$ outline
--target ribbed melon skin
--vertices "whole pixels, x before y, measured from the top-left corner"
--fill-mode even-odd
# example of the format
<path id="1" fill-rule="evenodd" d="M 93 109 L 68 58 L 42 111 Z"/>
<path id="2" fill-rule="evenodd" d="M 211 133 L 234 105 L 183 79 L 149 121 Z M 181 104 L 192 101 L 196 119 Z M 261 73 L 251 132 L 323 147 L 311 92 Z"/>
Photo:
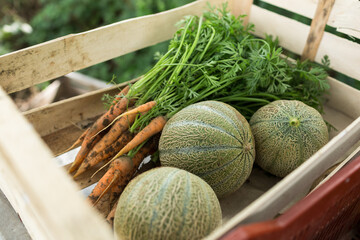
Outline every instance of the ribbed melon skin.
<path id="1" fill-rule="evenodd" d="M 114 226 L 115 234 L 118 239 L 130 240 L 166 240 L 201 239 L 207 235 L 221 224 L 222 215 L 220 205 L 215 193 L 209 185 L 203 180 L 195 175 L 180 169 L 169 167 L 159 167 L 141 174 L 132 180 L 125 189 L 119 200 L 115 215 Z"/>
<path id="2" fill-rule="evenodd" d="M 277 176 L 282 177 L 287 175 L 305 161 L 323 146 L 327 143 L 329 139 L 327 126 L 319 112 L 315 109 L 299 101 L 293 100 L 278 100 L 266 105 L 258 110 L 252 117 L 250 121 L 250 125 L 255 138 L 257 155 L 255 162 L 263 169 Z M 293 126 L 290 123 L 290 119 L 299 119 L 299 126 Z"/>
<path id="3" fill-rule="evenodd" d="M 251 173 L 255 157 L 255 150 L 254 139 L 247 121 L 240 113 L 229 105 L 218 101 L 204 101 L 189 106 L 183 109 L 176 114 L 168 121 L 163 130 L 160 138 L 159 145 L 160 161 L 163 166 L 170 166 L 183 169 L 195 174 L 205 180 L 214 190 L 218 197 L 229 194 L 239 189 Z"/>

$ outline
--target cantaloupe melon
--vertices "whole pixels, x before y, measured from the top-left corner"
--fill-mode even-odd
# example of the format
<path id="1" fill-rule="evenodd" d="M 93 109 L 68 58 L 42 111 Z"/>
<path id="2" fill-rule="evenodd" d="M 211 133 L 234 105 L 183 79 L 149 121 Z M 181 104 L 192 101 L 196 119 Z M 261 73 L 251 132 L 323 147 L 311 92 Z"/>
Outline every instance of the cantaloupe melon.
<path id="1" fill-rule="evenodd" d="M 299 101 L 293 100 L 278 100 L 262 107 L 253 115 L 250 121 L 250 125 L 255 138 L 257 155 L 255 162 L 263 169 L 279 177 L 284 177 L 300 165 L 328 142 L 328 130 L 326 124 L 319 112 L 315 109 Z"/>
<path id="2" fill-rule="evenodd" d="M 159 167 L 141 174 L 132 180 L 125 189 L 120 197 L 115 214 L 114 225 L 115 234 L 118 239 L 131 240 L 163 240 L 201 239 L 207 235 L 220 225 L 222 217 L 220 205 L 215 193 L 209 185 L 203 180 L 195 175 L 180 169 L 169 167 Z"/>
<path id="3" fill-rule="evenodd" d="M 189 106 L 183 109 L 176 114 L 168 121 L 163 130 L 160 138 L 159 145 L 160 161 L 162 166 L 170 166 L 183 169 L 195 174 L 205 180 L 214 190 L 218 197 L 222 197 L 239 189 L 251 173 L 255 157 L 255 152 L 254 139 L 247 121 L 238 111 L 229 105 L 218 101 L 203 101 Z"/>

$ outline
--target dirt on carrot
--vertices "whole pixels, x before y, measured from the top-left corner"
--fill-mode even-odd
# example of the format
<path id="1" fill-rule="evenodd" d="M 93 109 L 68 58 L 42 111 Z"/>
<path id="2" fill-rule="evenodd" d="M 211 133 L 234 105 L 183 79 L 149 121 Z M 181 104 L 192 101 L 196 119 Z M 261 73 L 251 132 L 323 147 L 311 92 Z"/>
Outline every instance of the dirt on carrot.
<path id="1" fill-rule="evenodd" d="M 104 195 L 110 191 L 110 201 L 112 205 L 114 201 L 116 201 L 124 189 L 127 184 L 134 175 L 135 174 L 144 158 L 152 154 L 156 151 L 159 138 L 159 134 L 148 141 L 137 151 L 135 155 L 131 158 L 127 156 L 123 156 L 114 160 L 111 164 L 108 170 L 100 180 L 93 190 L 91 194 L 88 196 L 88 200 L 94 204 L 92 205 L 96 205 Z"/>
<path id="2" fill-rule="evenodd" d="M 107 193 L 111 189 L 114 184 L 118 184 L 117 183 L 122 176 L 123 179 L 127 179 L 130 172 L 132 171 L 133 167 L 133 163 L 130 157 L 124 157 L 126 156 L 119 158 L 118 158 L 114 161 L 111 164 L 108 170 L 100 180 L 91 193 L 88 197 L 88 200 L 94 204 L 92 205 L 96 205 L 96 203 L 100 200 L 103 195 Z"/>
<path id="3" fill-rule="evenodd" d="M 102 129 L 112 122 L 115 118 L 124 112 L 129 106 L 129 101 L 126 97 L 122 97 L 116 104 L 112 105 L 108 111 L 99 118 L 97 120 L 91 127 L 86 137 L 86 138 L 90 138 L 96 134 Z M 130 86 L 126 86 L 120 93 L 121 95 L 125 95 L 129 92 Z"/>
<path id="4" fill-rule="evenodd" d="M 100 131 L 106 127 L 114 119 L 125 111 L 135 102 L 130 100 L 125 97 L 123 97 L 104 114 L 99 118 L 97 120 L 89 129 L 86 134 L 84 138 L 79 151 L 72 165 L 69 169 L 69 173 L 75 172 L 90 151 L 93 146 L 102 138 L 97 136 L 101 136 L 105 133 L 103 132 L 99 134 Z M 127 94 L 131 86 L 127 86 L 120 92 L 123 96 Z"/>
<path id="5" fill-rule="evenodd" d="M 72 173 L 77 170 L 84 160 L 89 152 L 92 148 L 102 137 L 102 135 L 99 135 L 89 141 L 85 142 L 85 140 L 83 141 L 80 149 L 76 156 L 75 160 L 74 161 L 68 171 L 70 173 Z"/>
<path id="6" fill-rule="evenodd" d="M 96 165 L 102 161 L 105 161 L 112 158 L 119 151 L 133 138 L 133 133 L 132 135 L 129 131 L 125 131 L 115 142 L 110 145 L 105 145 L 105 149 L 101 150 L 103 151 L 98 152 L 93 149 L 88 155 L 78 169 L 74 176 L 74 178 L 78 178 L 77 177 Z M 98 144 L 100 143 L 99 141 Z"/>

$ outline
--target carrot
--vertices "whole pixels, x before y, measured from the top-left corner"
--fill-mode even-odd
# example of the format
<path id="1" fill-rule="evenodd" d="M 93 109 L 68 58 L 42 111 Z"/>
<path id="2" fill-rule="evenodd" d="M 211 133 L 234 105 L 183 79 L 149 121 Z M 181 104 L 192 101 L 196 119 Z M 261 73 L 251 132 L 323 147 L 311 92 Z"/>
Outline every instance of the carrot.
<path id="1" fill-rule="evenodd" d="M 87 155 L 90 150 L 95 144 L 97 142 L 101 139 L 102 135 L 97 135 L 96 137 L 87 142 L 83 141 L 80 149 L 76 156 L 75 160 L 74 161 L 68 170 L 69 173 L 71 173 L 75 171 L 81 164 Z"/>
<path id="2" fill-rule="evenodd" d="M 115 217 L 116 207 L 117 209 L 118 200 L 114 205 L 109 213 L 106 218 L 106 221 L 112 226 L 113 226 L 113 222 Z"/>
<path id="3" fill-rule="evenodd" d="M 133 164 L 134 164 L 135 170 L 137 170 L 145 157 L 154 153 L 158 147 L 159 137 L 160 139 L 160 134 L 158 134 L 154 136 L 139 149 L 132 158 Z"/>
<path id="4" fill-rule="evenodd" d="M 117 181 L 121 178 L 125 179 L 129 178 L 128 174 L 133 168 L 133 163 L 130 157 L 121 157 L 112 162 L 109 168 L 109 169 L 99 181 L 91 193 L 88 197 L 88 200 L 94 204 L 92 205 L 96 205 L 97 202 L 110 190 L 113 185 L 117 183 Z"/>
<path id="5" fill-rule="evenodd" d="M 93 136 L 98 134 L 98 132 L 105 128 L 115 118 L 126 110 L 128 106 L 130 106 L 133 101 L 130 101 L 125 97 L 118 102 L 114 105 L 93 124 L 88 131 L 82 143 L 80 151 L 77 155 L 75 160 L 72 165 L 69 169 L 69 173 L 74 172 L 78 168 L 85 158 L 94 144 L 102 138 L 95 137 Z M 122 95 L 126 95 L 130 87 L 126 86 L 121 92 Z"/>
<path id="6" fill-rule="evenodd" d="M 94 150 L 96 147 L 102 140 L 101 140 L 95 145 L 93 149 L 88 155 L 82 163 L 75 174 L 74 179 L 89 169 L 93 167 L 102 161 L 112 157 L 120 150 L 131 140 L 133 136 L 132 135 L 129 131 L 126 131 L 113 143 L 105 148 L 103 151 L 98 152 Z M 106 135 L 102 138 L 103 139 L 104 139 Z"/>
<path id="7" fill-rule="evenodd" d="M 103 138 L 96 144 L 89 154 L 90 155 L 98 154 L 98 153 L 102 151 L 108 146 L 115 142 L 118 137 L 130 127 L 135 120 L 137 115 L 136 113 L 119 118 L 114 125 L 113 124 L 107 134 L 105 134 Z"/>
<path id="8" fill-rule="evenodd" d="M 158 142 L 160 136 L 153 138 L 142 146 L 131 159 L 133 163 L 133 167 L 129 172 L 127 176 L 130 178 L 119 179 L 117 184 L 113 185 L 111 190 L 110 201 L 112 202 L 113 200 L 118 198 L 124 189 L 128 182 L 135 174 L 145 157 L 152 154 L 156 151 Z"/>
<path id="9" fill-rule="evenodd" d="M 124 116 L 136 113 L 141 113 L 146 112 L 148 111 L 156 105 L 156 101 L 150 101 L 137 107 L 133 109 L 122 114 L 122 116 Z"/>
<path id="10" fill-rule="evenodd" d="M 92 138 L 92 137 L 104 128 L 108 126 L 115 118 L 123 113 L 127 108 L 130 104 L 130 100 L 125 97 L 122 97 L 116 104 L 111 106 L 109 110 L 99 118 L 97 120 L 91 127 L 86 137 L 86 139 Z M 128 92 L 130 87 L 126 86 L 120 93 L 122 95 L 126 95 Z"/>
<path id="11" fill-rule="evenodd" d="M 136 135 L 134 137 L 131 141 L 114 156 L 112 160 L 119 157 L 120 156 L 127 153 L 134 148 L 138 146 L 146 140 L 152 136 L 160 132 L 161 132 L 167 121 L 166 117 L 163 116 L 159 116 L 155 118 L 145 127 Z"/>
<path id="12" fill-rule="evenodd" d="M 123 90 L 119 90 L 121 91 L 117 94 L 112 102 L 111 106 L 115 105 L 115 104 L 121 100 L 122 97 L 123 99 L 124 95 L 124 91 Z M 127 89 L 126 91 L 128 91 Z"/>
<path id="13" fill-rule="evenodd" d="M 150 101 L 135 108 L 131 110 L 125 112 L 116 117 L 112 122 L 108 124 L 109 125 L 101 130 L 101 131 L 104 130 L 109 127 L 109 126 L 114 124 L 119 118 L 130 115 L 137 113 L 145 113 L 147 112 L 156 105 L 156 102 L 154 101 Z M 99 130 L 98 134 L 100 132 Z"/>
<path id="14" fill-rule="evenodd" d="M 114 160 L 111 164 L 108 171 L 104 175 L 99 181 L 95 187 L 92 192 L 87 199 L 95 205 L 99 202 L 102 197 L 111 190 L 110 203 L 112 203 L 114 199 L 117 199 L 127 184 L 134 175 L 140 164 L 144 158 L 156 151 L 157 147 L 158 138 L 153 138 L 152 141 L 148 141 L 132 158 L 126 157 L 121 157 Z"/>

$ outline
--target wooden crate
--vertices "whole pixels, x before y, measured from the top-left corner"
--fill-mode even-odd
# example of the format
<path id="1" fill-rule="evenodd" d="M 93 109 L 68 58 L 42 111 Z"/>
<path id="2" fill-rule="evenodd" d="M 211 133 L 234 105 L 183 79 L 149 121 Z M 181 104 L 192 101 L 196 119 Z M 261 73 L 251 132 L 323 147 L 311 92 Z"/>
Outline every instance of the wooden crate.
<path id="1" fill-rule="evenodd" d="M 5 55 L 0 56 L 0 142 L 0 187 L 22 219 L 32 238 L 37 239 L 112 239 L 113 235 L 111 229 L 93 208 L 89 206 L 79 192 L 80 189 L 91 184 L 86 177 L 75 183 L 65 171 L 55 163 L 54 156 L 68 147 L 81 133 L 84 126 L 92 119 L 104 111 L 100 98 L 105 93 L 114 94 L 118 86 L 96 91 L 32 110 L 23 114 L 19 112 L 7 94 L 24 89 L 28 87 L 96 64 L 166 40 L 171 38 L 176 29 L 173 25 L 183 16 L 193 14 L 200 15 L 206 7 L 206 1 L 199 0 L 193 3 L 161 13 L 127 20 L 82 33 L 70 35 Z M 251 180 L 255 185 L 247 184 L 229 198 L 221 201 L 224 214 L 224 224 L 211 235 L 208 239 L 217 239 L 238 223 L 257 221 L 273 217 L 298 197 L 303 197 L 308 191 L 313 181 L 337 161 L 360 140 L 360 91 L 353 88 L 333 78 L 329 78 L 331 89 L 325 107 L 325 118 L 339 130 L 331 133 L 332 140 L 296 170 L 284 179 L 269 179 L 259 170 L 252 173 Z M 250 16 L 246 19 L 256 25 L 255 35 L 262 37 L 266 33 L 278 36 L 283 47 L 304 57 L 319 61 L 323 55 L 328 54 L 333 69 L 356 79 L 360 79 L 360 46 L 353 42 L 323 31 L 325 23 L 359 38 L 360 20 L 359 4 L 355 0 L 319 1 L 318 5 L 312 1 L 279 1 L 267 0 L 267 2 L 311 18 L 315 16 L 311 27 L 264 9 L 252 4 L 252 0 L 229 0 L 229 7 L 234 15 L 245 14 Z M 220 5 L 225 0 L 208 0 L 212 5 Z"/>

